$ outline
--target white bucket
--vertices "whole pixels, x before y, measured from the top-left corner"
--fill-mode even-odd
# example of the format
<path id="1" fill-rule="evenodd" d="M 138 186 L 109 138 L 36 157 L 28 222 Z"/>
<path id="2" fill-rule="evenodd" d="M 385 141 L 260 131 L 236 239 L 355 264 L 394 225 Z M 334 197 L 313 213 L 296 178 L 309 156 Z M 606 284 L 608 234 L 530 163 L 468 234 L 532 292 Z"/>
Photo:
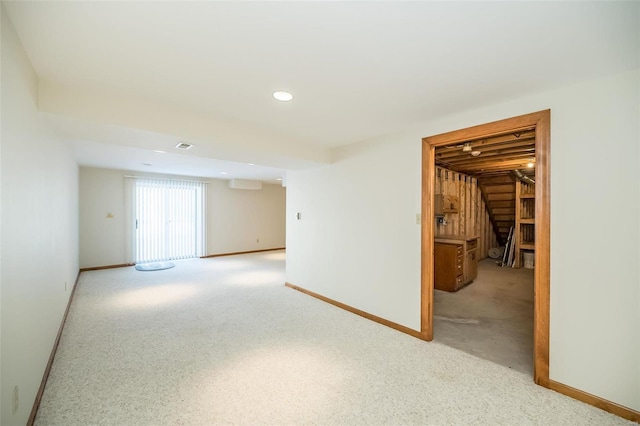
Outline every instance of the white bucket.
<path id="1" fill-rule="evenodd" d="M 524 268 L 530 269 L 534 269 L 534 253 L 530 252 L 523 252 L 523 264 Z"/>

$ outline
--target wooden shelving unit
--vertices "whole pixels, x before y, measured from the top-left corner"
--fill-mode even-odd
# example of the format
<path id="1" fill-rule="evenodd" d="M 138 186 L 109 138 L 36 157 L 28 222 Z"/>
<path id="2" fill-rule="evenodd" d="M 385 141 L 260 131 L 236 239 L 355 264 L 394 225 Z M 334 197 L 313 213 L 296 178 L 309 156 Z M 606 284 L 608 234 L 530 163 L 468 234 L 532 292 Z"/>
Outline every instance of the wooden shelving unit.
<path id="1" fill-rule="evenodd" d="M 522 253 L 525 251 L 535 251 L 535 186 L 531 184 L 526 184 L 518 180 L 515 187 L 515 227 L 514 232 L 516 236 L 515 243 L 515 263 L 514 267 L 518 268 L 522 266 Z"/>

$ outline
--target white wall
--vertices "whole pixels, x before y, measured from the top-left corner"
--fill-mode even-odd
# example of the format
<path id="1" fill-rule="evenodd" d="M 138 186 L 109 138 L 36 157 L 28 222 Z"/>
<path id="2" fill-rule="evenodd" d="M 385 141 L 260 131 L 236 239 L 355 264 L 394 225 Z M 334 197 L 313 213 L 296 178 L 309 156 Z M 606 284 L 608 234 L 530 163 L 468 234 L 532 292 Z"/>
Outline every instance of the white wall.
<path id="1" fill-rule="evenodd" d="M 2 253 L 2 244 L 0 243 L 0 424 L 2 421 L 3 406 L 2 391 L 2 342 L 1 336 L 2 326 Z M 0 168 L 0 242 L 2 241 L 2 174 Z M 4 46 L 2 40 L 4 31 L 1 30 L 4 25 L 4 14 L 3 12 L 4 8 L 0 4 L 0 46 Z M 0 166 L 2 162 L 2 136 L 0 133 Z M 4 73 L 0 65 L 0 81 L 2 81 L 2 76 Z M 2 121 L 2 108 L 0 105 L 0 124 Z M 0 64 L 4 58 L 3 56 L 0 60 Z M 1 52 L 4 49 L 0 49 Z"/>
<path id="2" fill-rule="evenodd" d="M 557 381 L 636 410 L 640 409 L 640 273 L 637 264 L 640 254 L 637 236 L 640 232 L 639 127 L 640 71 L 636 71 L 588 82 L 472 111 L 432 120 L 405 132 L 356 145 L 338 152 L 333 165 L 310 170 L 289 172 L 287 180 L 287 281 L 373 314 L 417 330 L 420 326 L 420 227 L 415 225 L 415 214 L 421 210 L 421 141 L 423 137 L 545 109 L 551 108 L 551 301 L 550 379 Z M 624 224 L 624 232 L 612 232 L 615 224 Z M 302 220 L 295 220 L 295 212 L 301 212 Z"/>
<path id="3" fill-rule="evenodd" d="M 125 190 L 124 175 L 129 175 L 199 180 L 208 181 L 207 188 L 207 254 L 215 254 L 285 247 L 285 189 L 278 185 L 263 184 L 262 190 L 248 190 L 230 189 L 226 180 L 198 178 L 95 168 L 80 167 L 80 268 L 123 264 L 133 262 L 127 255 L 125 208 Z M 112 217 L 107 217 L 110 212 Z"/>
<path id="4" fill-rule="evenodd" d="M 79 180 L 80 268 L 124 264 L 131 262 L 127 257 L 126 245 L 125 196 L 125 185 L 123 175 L 132 173 L 114 170 L 80 167 Z"/>
<path id="5" fill-rule="evenodd" d="M 553 379 L 640 411 L 640 306 L 637 295 L 640 290 L 640 275 L 637 268 L 629 268 L 639 257 L 638 239 L 628 237 L 640 233 L 640 218 L 638 168 L 639 132 L 636 124 L 640 118 L 638 103 L 639 72 L 568 88 L 552 105 L 551 164 L 551 347 L 550 375 Z"/>
<path id="6" fill-rule="evenodd" d="M 302 172 L 288 172 L 287 181 L 287 281 L 365 311 L 414 329 L 419 329 L 420 307 L 420 226 L 416 224 L 416 213 L 420 213 L 421 146 L 413 141 L 399 140 L 394 143 L 353 146 L 340 152 L 334 164 Z M 298 212 L 302 215 L 300 220 L 295 219 Z"/>
<path id="7" fill-rule="evenodd" d="M 211 179 L 207 196 L 208 205 L 207 240 L 207 254 L 217 254 L 285 247 L 286 234 L 285 229 L 286 215 L 285 217 L 286 191 L 281 185 L 262 184 L 262 190 L 251 190 L 229 189 L 228 181 Z"/>
<path id="8" fill-rule="evenodd" d="M 69 144 L 56 138 L 50 129 L 39 118 L 36 106 L 37 78 L 5 13 L 2 13 L 2 94 L 1 165 L 2 195 L 1 322 L 1 368 L 0 395 L 2 410 L 1 425 L 22 425 L 26 423 L 34 402 L 74 282 L 78 273 L 78 169 Z M 12 413 L 12 393 L 15 385 L 19 387 L 19 406 L 16 414 Z"/>

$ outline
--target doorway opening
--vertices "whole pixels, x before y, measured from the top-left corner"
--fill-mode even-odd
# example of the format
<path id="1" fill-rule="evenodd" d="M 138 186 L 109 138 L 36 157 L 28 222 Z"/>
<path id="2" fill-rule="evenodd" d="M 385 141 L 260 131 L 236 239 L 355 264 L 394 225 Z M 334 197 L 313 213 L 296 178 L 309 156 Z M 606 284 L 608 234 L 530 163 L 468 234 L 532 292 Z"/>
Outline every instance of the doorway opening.
<path id="1" fill-rule="evenodd" d="M 524 293 L 533 290 L 528 297 L 533 299 L 532 313 L 533 319 L 532 345 L 533 376 L 536 383 L 548 387 L 549 375 L 549 172 L 550 110 L 521 116 L 429 137 L 423 138 L 422 266 L 421 335 L 426 340 L 432 340 L 434 335 L 434 314 L 437 321 L 466 320 L 446 315 L 438 316 L 433 303 L 446 303 L 449 295 L 439 290 L 453 292 L 488 274 L 520 274 L 509 278 L 523 280 Z M 477 262 L 479 257 L 488 257 L 488 251 L 505 244 L 509 253 L 499 261 L 507 266 L 500 268 L 493 260 Z M 433 275 L 438 275 L 438 299 L 434 297 L 435 280 Z M 525 268 L 511 269 L 525 264 L 533 267 L 533 274 Z M 472 286 L 460 292 L 473 297 Z M 493 208 L 488 204 L 499 201 Z M 511 212 L 513 224 L 509 224 Z"/>

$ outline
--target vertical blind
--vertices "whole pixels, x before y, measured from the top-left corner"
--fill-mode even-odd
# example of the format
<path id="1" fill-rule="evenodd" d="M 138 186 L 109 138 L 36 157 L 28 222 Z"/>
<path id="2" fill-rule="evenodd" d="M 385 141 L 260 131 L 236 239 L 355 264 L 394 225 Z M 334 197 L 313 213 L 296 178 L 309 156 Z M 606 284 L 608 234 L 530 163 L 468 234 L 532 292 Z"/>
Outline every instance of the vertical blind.
<path id="1" fill-rule="evenodd" d="M 139 263 L 190 258 L 202 256 L 205 252 L 205 186 L 204 182 L 136 178 L 134 187 L 135 247 L 135 262 Z"/>

